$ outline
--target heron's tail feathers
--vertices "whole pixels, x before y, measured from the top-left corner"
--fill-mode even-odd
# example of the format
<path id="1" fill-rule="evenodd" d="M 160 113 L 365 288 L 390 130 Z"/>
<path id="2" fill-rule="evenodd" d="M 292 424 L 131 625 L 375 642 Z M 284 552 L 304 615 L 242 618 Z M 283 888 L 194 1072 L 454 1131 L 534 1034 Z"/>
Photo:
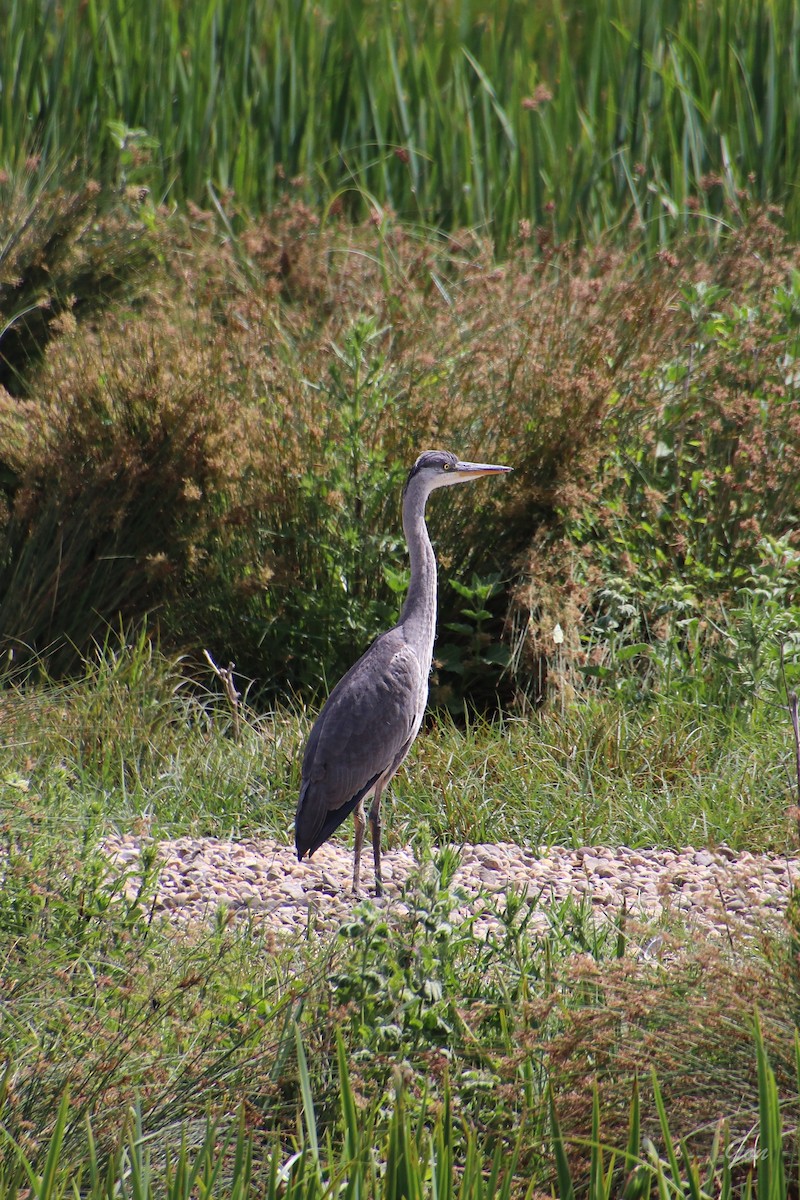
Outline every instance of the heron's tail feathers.
<path id="1" fill-rule="evenodd" d="M 374 787 L 380 775 L 376 775 L 350 799 L 336 809 L 327 809 L 314 802 L 314 797 L 310 795 L 310 786 L 307 782 L 302 785 L 296 814 L 295 827 L 295 843 L 298 859 L 302 860 L 305 855 L 311 856 L 330 836 Z"/>

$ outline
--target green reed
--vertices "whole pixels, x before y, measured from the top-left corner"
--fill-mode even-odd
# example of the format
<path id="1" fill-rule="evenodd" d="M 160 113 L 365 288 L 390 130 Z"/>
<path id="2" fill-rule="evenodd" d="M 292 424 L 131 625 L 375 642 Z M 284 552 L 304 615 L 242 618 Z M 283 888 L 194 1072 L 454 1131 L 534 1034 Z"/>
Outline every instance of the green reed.
<path id="1" fill-rule="evenodd" d="M 558 240 L 641 224 L 651 245 L 697 225 L 709 236 L 738 218 L 751 200 L 783 205 L 792 231 L 800 221 L 797 143 L 800 115 L 800 13 L 794 0 L 718 0 L 710 4 L 672 0 L 596 0 L 575 10 L 562 1 L 432 4 L 417 0 L 341 3 L 336 0 L 192 0 L 180 6 L 165 0 L 46 1 L 2 0 L 0 163 L 17 166 L 35 151 L 47 169 L 78 156 L 87 174 L 109 182 L 149 185 L 157 198 L 210 204 L 210 193 L 234 193 L 236 203 L 251 210 L 271 207 L 287 189 L 317 203 L 337 202 L 356 213 L 389 207 L 407 219 L 451 230 L 463 226 L 484 228 L 502 251 L 524 219 Z"/>

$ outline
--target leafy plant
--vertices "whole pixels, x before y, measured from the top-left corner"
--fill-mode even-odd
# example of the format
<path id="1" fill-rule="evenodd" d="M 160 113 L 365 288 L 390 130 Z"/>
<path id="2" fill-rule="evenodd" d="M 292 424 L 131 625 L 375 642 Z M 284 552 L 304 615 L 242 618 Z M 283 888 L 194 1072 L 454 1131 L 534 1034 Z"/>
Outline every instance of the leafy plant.
<path id="1" fill-rule="evenodd" d="M 440 636 L 435 649 L 436 666 L 445 674 L 434 694 L 437 701 L 446 705 L 456 715 L 462 714 L 467 696 L 473 704 L 491 703 L 491 696 L 496 697 L 499 674 L 511 663 L 508 645 L 499 640 L 497 615 L 488 607 L 491 601 L 504 597 L 504 589 L 497 574 L 481 579 L 474 574 L 469 585 L 452 578 L 449 583 L 461 601 L 458 621 L 445 621 L 444 627 L 451 638 Z M 454 675 L 456 679 L 455 685 L 449 682 Z"/>
<path id="2" fill-rule="evenodd" d="M 391 934 L 388 926 L 368 903 L 360 905 L 351 922 L 342 927 L 339 936 L 351 940 L 353 952 L 346 971 L 333 972 L 331 981 L 334 1003 L 351 1007 L 358 1024 L 359 1039 L 374 1049 L 430 1047 L 445 1041 L 452 1032 L 451 1001 L 446 991 L 453 978 L 452 960 L 458 955 L 460 941 L 470 937 L 469 926 L 456 930 L 451 922 L 452 898 L 449 893 L 409 890 L 410 915 L 402 945 Z"/>
<path id="3" fill-rule="evenodd" d="M 679 356 L 642 382 L 650 409 L 638 432 L 629 423 L 633 415 L 644 416 L 643 402 L 619 402 L 612 447 L 602 471 L 608 487 L 600 515 L 589 506 L 568 521 L 569 535 L 585 552 L 577 561 L 580 578 L 593 581 L 583 623 L 585 661 L 580 667 L 584 677 L 622 688 L 642 698 L 660 688 L 693 691 L 700 702 L 725 706 L 748 704 L 763 685 L 774 687 L 781 642 L 791 642 L 797 626 L 796 547 L 798 517 L 793 478 L 798 448 L 791 412 L 795 383 L 792 365 L 797 354 L 796 277 L 791 275 L 761 304 L 735 300 L 721 285 L 684 286 L 682 304 L 694 336 Z"/>
<path id="4" fill-rule="evenodd" d="M 391 462 L 381 434 L 385 418 L 395 419 L 396 398 L 390 393 L 391 381 L 385 355 L 386 330 L 378 328 L 372 317 L 362 316 L 347 329 L 341 346 L 333 343 L 327 378 L 321 382 L 325 428 L 321 431 L 314 459 L 301 466 L 291 503 L 300 517 L 295 523 L 284 520 L 280 531 L 268 531 L 271 553 L 280 555 L 283 571 L 291 575 L 291 591 L 283 584 L 265 592 L 261 646 L 266 659 L 283 666 L 291 685 L 304 689 L 315 684 L 322 669 L 330 687 L 380 631 L 396 621 L 397 592 L 404 582 L 398 571 L 405 558 L 405 545 L 399 523 L 397 499 L 406 468 L 404 463 Z"/>

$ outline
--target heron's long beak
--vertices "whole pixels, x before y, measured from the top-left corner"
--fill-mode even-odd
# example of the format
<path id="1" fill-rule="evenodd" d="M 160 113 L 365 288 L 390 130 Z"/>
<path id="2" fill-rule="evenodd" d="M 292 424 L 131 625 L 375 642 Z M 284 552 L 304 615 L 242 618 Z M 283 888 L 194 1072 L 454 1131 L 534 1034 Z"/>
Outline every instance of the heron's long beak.
<path id="1" fill-rule="evenodd" d="M 453 472 L 457 478 L 466 480 L 478 478 L 482 476 L 507 473 L 511 472 L 513 468 L 509 466 L 470 462 L 466 461 L 458 461 Z"/>

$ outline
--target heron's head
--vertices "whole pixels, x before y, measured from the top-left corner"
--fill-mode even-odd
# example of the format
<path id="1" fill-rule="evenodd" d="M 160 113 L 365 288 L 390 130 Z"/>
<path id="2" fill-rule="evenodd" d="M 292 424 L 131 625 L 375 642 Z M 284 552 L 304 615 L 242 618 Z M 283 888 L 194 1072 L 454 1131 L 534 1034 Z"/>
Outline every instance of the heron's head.
<path id="1" fill-rule="evenodd" d="M 404 490 L 404 495 L 415 480 L 423 487 L 425 495 L 436 488 L 467 482 L 489 475 L 509 473 L 513 468 L 507 466 L 488 464 L 461 460 L 451 452 L 440 450 L 427 450 L 420 455 L 409 473 Z"/>

